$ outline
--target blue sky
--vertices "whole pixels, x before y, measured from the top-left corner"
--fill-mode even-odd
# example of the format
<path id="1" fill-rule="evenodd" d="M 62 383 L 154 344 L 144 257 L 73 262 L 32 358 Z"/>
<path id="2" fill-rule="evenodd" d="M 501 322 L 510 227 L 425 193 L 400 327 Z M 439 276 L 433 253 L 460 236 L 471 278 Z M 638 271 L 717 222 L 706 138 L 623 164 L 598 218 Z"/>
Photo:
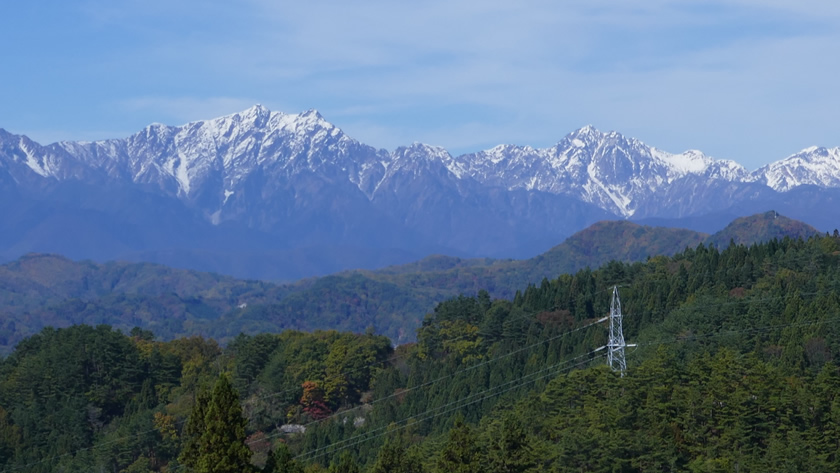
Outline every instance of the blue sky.
<path id="1" fill-rule="evenodd" d="M 697 148 L 717 158 L 734 159 L 751 170 L 812 145 L 839 146 L 840 2 L 756 0 L 704 1 L 635 0 L 537 1 L 440 1 L 288 2 L 280 0 L 120 0 L 8 2 L 0 20 L 0 127 L 46 143 L 58 140 L 91 140 L 126 136 L 155 121 L 172 125 L 238 112 L 258 102 L 276 111 L 294 113 L 313 108 L 357 140 L 387 149 L 417 141 L 443 146 L 456 155 L 505 143 L 545 147 L 585 124 L 620 132 L 672 153 Z"/>

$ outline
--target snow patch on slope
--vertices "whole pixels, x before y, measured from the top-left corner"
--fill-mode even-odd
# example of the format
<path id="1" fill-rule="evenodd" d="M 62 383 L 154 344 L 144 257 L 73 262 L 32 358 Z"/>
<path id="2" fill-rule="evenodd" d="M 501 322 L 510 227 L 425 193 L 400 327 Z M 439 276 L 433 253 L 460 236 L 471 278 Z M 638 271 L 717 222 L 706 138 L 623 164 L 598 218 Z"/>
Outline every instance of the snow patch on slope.
<path id="1" fill-rule="evenodd" d="M 41 156 L 41 161 L 35 154 L 32 149 L 25 144 L 23 136 L 19 141 L 19 146 L 26 156 L 26 165 L 33 171 L 43 177 L 50 177 L 51 174 L 48 168 L 46 157 Z"/>
<path id="2" fill-rule="evenodd" d="M 780 192 L 785 192 L 802 185 L 814 185 L 822 187 L 840 187 L 840 148 L 809 147 L 785 159 L 772 163 L 757 170 L 753 173 L 752 177 L 757 180 Z"/>
<path id="3" fill-rule="evenodd" d="M 803 184 L 840 188 L 840 148 L 810 148 L 751 173 L 733 161 L 715 159 L 693 149 L 675 155 L 613 132 L 604 133 L 589 125 L 571 133 L 550 148 L 539 149 L 526 146 L 501 145 L 482 151 L 454 157 L 443 148 L 419 143 L 390 152 L 377 150 L 351 139 L 313 109 L 297 114 L 275 113 L 258 104 L 248 110 L 214 119 L 192 122 L 175 128 L 155 123 L 126 139 L 94 142 L 58 143 L 49 151 L 23 138 L 15 138 L 13 161 L 44 177 L 71 178 L 92 169 L 115 179 L 127 179 L 139 184 L 158 186 L 163 192 L 199 205 L 210 220 L 229 218 L 224 212 L 242 212 L 242 206 L 225 206 L 233 192 L 243 196 L 271 195 L 258 190 L 240 192 L 246 186 L 266 186 L 271 192 L 306 173 L 330 185 L 348 181 L 372 200 L 382 184 L 400 174 L 418 176 L 429 173 L 446 174 L 456 180 L 472 179 L 486 186 L 568 195 L 623 216 L 631 216 L 659 193 L 668 191 L 674 182 L 688 176 L 734 182 L 761 182 L 782 193 Z"/>

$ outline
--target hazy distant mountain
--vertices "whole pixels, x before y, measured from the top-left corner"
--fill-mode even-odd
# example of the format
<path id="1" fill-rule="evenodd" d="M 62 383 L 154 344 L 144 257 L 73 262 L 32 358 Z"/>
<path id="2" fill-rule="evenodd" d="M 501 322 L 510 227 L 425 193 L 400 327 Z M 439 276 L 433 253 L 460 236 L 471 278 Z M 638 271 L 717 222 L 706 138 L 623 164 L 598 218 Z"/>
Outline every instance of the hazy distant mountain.
<path id="1" fill-rule="evenodd" d="M 830 231 L 840 215 L 840 149 L 811 148 L 750 173 L 735 162 L 711 158 L 698 151 L 670 154 L 614 132 L 603 133 L 588 125 L 547 149 L 502 145 L 485 151 L 453 157 L 444 149 L 417 143 L 391 151 L 372 148 L 349 137 L 315 111 L 287 115 L 256 106 L 240 113 L 176 127 L 154 124 L 127 138 L 92 142 L 61 142 L 44 146 L 0 129 L 0 258 L 11 259 L 29 251 L 51 251 L 79 258 L 151 261 L 248 277 L 292 279 L 353 268 L 403 263 L 437 252 L 456 256 L 529 257 L 544 251 L 569 235 L 597 221 L 617 217 L 714 232 L 734 218 L 772 208 Z"/>
<path id="2" fill-rule="evenodd" d="M 287 329 L 337 329 L 361 332 L 370 327 L 400 343 L 412 340 L 423 316 L 443 300 L 463 294 L 473 294 L 482 289 L 499 298 L 512 298 L 516 291 L 538 282 L 589 267 L 595 269 L 610 261 L 639 262 L 651 256 L 674 254 L 702 243 L 726 246 L 732 238 L 736 243 L 756 242 L 774 238 L 811 236 L 817 230 L 772 212 L 733 221 L 726 229 L 712 236 L 690 230 L 643 226 L 627 221 L 598 222 L 544 253 L 526 260 L 467 259 L 447 256 L 431 256 L 412 263 L 371 271 L 357 270 L 283 285 L 171 268 L 156 264 L 75 262 L 57 255 L 30 254 L 0 267 L 0 354 L 9 351 L 18 340 L 48 325 L 61 327 L 81 323 L 94 324 L 105 323 L 127 331 L 136 326 L 152 330 L 162 338 L 191 335 L 212 336 L 223 341 L 243 331 L 247 333 L 272 332 Z"/>

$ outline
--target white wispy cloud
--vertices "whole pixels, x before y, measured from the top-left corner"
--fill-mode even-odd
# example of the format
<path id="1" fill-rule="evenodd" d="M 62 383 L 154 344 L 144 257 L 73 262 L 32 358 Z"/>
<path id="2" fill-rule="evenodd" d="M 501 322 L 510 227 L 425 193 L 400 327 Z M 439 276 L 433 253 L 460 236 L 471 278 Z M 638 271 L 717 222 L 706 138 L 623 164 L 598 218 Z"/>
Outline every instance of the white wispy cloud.
<path id="1" fill-rule="evenodd" d="M 136 127 L 139 119 L 180 123 L 236 112 L 258 102 L 286 113 L 316 108 L 353 136 L 372 145 L 389 148 L 419 140 L 451 148 L 456 153 L 488 147 L 505 141 L 546 147 L 579 126 L 590 123 L 602 129 L 615 129 L 671 151 L 695 148 L 754 167 L 812 144 L 837 146 L 833 122 L 840 98 L 833 79 L 840 71 L 840 28 L 840 3 L 824 1 L 748 0 L 636 0 L 508 1 L 426 0 L 418 2 L 367 1 L 361 2 L 246 0 L 242 2 L 137 0 L 113 2 L 86 0 L 73 24 L 102 40 L 49 46 L 68 57 L 62 79 L 71 80 L 75 97 L 94 111 L 113 106 L 135 121 L 113 124 L 120 129 Z"/>

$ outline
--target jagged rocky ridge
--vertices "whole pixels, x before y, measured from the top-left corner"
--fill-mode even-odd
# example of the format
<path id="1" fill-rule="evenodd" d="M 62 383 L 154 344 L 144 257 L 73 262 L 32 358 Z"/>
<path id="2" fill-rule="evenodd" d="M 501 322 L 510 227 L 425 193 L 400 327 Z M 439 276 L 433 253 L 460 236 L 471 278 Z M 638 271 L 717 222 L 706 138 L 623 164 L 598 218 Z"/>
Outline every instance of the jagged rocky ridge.
<path id="1" fill-rule="evenodd" d="M 691 227 L 709 232 L 735 217 L 773 208 L 824 229 L 835 217 L 824 210 L 840 193 L 840 149 L 812 148 L 752 172 L 732 161 L 713 159 L 696 150 L 673 155 L 615 132 L 603 133 L 587 125 L 546 150 L 504 144 L 485 151 L 453 157 L 445 149 L 418 143 L 389 152 L 357 142 L 312 110 L 298 114 L 274 113 L 259 105 L 240 113 L 176 127 L 154 124 L 127 138 L 92 142 L 61 142 L 44 146 L 0 129 L 0 203 L 9 213 L 0 242 L 0 254 L 9 259 L 27 251 L 60 251 L 74 257 L 142 259 L 232 273 L 242 276 L 278 277 L 278 271 L 247 269 L 279 265 L 304 267 L 281 277 L 297 277 L 350 267 L 396 263 L 434 252 L 471 256 L 522 257 L 533 255 L 597 220 L 612 218 L 657 219 L 657 223 Z M 79 230 L 60 235 L 60 229 L 76 225 Z M 313 262 L 313 257 L 338 263 Z M 57 245 L 56 232 L 64 239 Z"/>

